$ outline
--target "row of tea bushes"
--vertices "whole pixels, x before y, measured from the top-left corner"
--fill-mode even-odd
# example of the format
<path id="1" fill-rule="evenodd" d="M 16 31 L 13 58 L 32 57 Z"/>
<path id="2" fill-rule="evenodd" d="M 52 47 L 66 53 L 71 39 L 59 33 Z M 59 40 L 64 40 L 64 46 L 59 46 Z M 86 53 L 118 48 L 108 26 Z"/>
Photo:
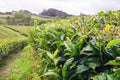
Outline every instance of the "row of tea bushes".
<path id="1" fill-rule="evenodd" d="M 40 63 L 38 71 L 40 71 L 39 74 L 40 79 L 43 80 L 91 80 L 89 79 L 96 80 L 117 80 L 117 78 L 120 78 L 120 67 L 119 69 L 120 63 L 120 39 L 114 35 L 112 35 L 114 31 L 111 34 L 109 30 L 106 30 L 105 34 L 104 35 L 104 31 L 98 29 L 100 28 L 91 28 L 91 31 L 88 31 L 89 27 L 82 27 L 81 29 L 86 28 L 86 29 L 85 32 L 81 33 L 80 29 L 77 28 L 78 27 L 61 26 L 57 26 L 53 27 L 51 24 L 51 27 L 47 28 L 44 26 L 40 26 L 35 28 L 31 34 L 30 41 L 30 43 L 37 52 L 39 56 L 38 55 L 38 59 Z M 98 79 L 101 77 L 102 77 L 102 79 Z M 117 30 L 115 33 L 117 34 Z M 107 24 L 106 29 L 108 26 Z M 87 29 L 88 32 L 86 32 Z"/>
<path id="2" fill-rule="evenodd" d="M 106 21 L 107 18 L 99 17 L 91 16 L 93 17 L 87 16 L 82 16 L 78 17 L 75 17 L 64 20 L 59 20 L 61 21 L 51 23 L 43 24 L 39 26 L 37 25 L 38 23 L 39 22 L 35 21 L 35 26 L 30 34 L 30 41 L 29 41 L 31 45 L 35 49 L 38 54 L 38 59 L 40 63 L 38 70 L 39 71 L 37 76 L 38 78 L 38 75 L 40 80 L 119 80 L 120 78 L 120 27 L 113 24 L 109 24 Z"/>
<path id="3" fill-rule="evenodd" d="M 8 40 L 0 40 L 1 41 L 0 46 L 0 64 L 1 64 L 3 60 L 4 62 L 4 58 L 8 56 L 10 54 L 16 53 L 17 52 L 23 49 L 26 44 L 27 46 L 27 42 L 26 39 L 18 39 L 10 40 L 6 39 Z"/>

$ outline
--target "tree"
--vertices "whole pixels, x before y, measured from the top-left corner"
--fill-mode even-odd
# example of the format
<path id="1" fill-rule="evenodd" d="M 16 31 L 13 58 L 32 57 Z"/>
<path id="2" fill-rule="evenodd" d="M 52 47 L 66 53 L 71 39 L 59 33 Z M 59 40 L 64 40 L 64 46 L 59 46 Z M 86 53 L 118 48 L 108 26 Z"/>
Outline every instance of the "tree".
<path id="1" fill-rule="evenodd" d="M 15 24 L 18 25 L 30 25 L 31 19 L 31 14 L 25 10 L 21 10 L 19 11 L 14 14 Z"/>

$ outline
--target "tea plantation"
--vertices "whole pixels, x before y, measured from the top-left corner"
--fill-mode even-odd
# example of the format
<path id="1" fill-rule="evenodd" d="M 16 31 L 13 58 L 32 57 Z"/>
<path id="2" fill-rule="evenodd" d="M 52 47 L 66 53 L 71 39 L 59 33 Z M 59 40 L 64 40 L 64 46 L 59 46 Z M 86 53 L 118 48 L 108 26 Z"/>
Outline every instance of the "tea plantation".
<path id="1" fill-rule="evenodd" d="M 7 26 L 5 26 L 1 25 L 0 28 L 0 64 L 5 60 L 3 59 L 9 55 L 9 54 L 18 52 L 24 48 L 27 43 L 28 29 L 29 31 L 30 27 L 16 26 L 18 27 L 12 26 L 5 25 Z"/>
<path id="2" fill-rule="evenodd" d="M 38 21 L 35 21 L 35 23 L 34 28 L 30 34 L 29 42 L 36 52 L 34 53 L 39 56 L 36 58 L 39 62 L 39 63 L 35 76 L 37 77 L 36 80 L 119 80 L 120 78 L 120 11 L 118 10 L 119 11 L 115 11 L 101 12 L 96 15 L 91 16 L 81 15 L 76 17 L 72 17 L 58 21 L 40 25 L 38 25 Z"/>
<path id="3" fill-rule="evenodd" d="M 24 53 L 18 60 L 15 65 L 11 71 L 9 75 L 10 77 L 7 79 L 18 80 L 119 80 L 120 78 L 120 10 L 115 10 L 117 11 L 100 12 L 96 15 L 86 15 L 74 16 L 63 19 L 56 20 L 40 23 L 42 21 L 36 20 L 34 22 L 34 27 L 24 26 L 19 26 L 1 25 L 0 28 L 0 66 L 2 63 L 10 54 L 19 52 L 25 47 L 25 50 L 27 50 L 27 54 L 26 55 L 26 51 L 22 53 Z M 0 75 L 0 79 L 6 79 L 1 77 Z M 27 47 L 24 46 L 28 45 Z"/>

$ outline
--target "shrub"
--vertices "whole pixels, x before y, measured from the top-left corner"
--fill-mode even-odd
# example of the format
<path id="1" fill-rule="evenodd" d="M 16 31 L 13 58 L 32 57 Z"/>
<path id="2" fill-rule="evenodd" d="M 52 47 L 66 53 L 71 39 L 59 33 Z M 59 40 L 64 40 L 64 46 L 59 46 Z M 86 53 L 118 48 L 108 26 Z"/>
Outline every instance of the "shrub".
<path id="1" fill-rule="evenodd" d="M 17 39 L 15 40 L 8 40 L 4 41 L 4 44 L 3 41 L 0 45 L 0 65 L 6 56 L 7 57 L 10 53 L 11 54 L 16 53 L 24 48 L 24 47 L 27 43 L 27 41 L 23 39 L 18 39 L 20 40 Z"/>
<path id="2" fill-rule="evenodd" d="M 42 67 L 39 70 L 39 75 L 41 79 L 42 80 L 91 80 L 89 79 L 97 80 L 95 79 L 101 80 L 101 76 L 103 80 L 107 79 L 114 80 L 115 80 L 120 78 L 119 66 L 120 66 L 119 58 L 120 54 L 120 38 L 119 34 L 120 28 L 113 25 L 110 25 L 105 22 L 104 18 L 98 17 L 99 18 L 93 17 L 80 16 L 80 17 L 70 19 L 66 20 L 62 20 L 58 22 L 52 23 L 44 24 L 40 26 L 37 26 L 37 21 L 35 21 L 35 26 L 33 30 L 30 34 L 30 43 L 39 55 L 38 58 Z"/>

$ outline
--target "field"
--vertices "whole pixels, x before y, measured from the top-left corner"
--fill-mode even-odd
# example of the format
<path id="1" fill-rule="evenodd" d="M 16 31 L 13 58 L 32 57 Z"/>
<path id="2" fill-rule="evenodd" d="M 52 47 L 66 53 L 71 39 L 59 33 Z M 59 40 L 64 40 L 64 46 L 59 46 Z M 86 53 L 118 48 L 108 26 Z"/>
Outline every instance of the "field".
<path id="1" fill-rule="evenodd" d="M 8 79 L 21 80 L 28 80 L 26 79 L 33 80 L 119 80 L 120 78 L 120 19 L 119 21 L 120 16 L 120 12 L 119 10 L 117 11 L 105 12 L 101 12 L 96 15 L 85 15 L 75 16 L 69 17 L 65 19 L 54 20 L 50 22 L 46 23 L 42 22 L 41 24 L 39 20 L 34 20 L 34 27 L 26 26 L 1 25 L 0 28 L 0 59 L 1 65 L 4 60 L 5 60 L 7 56 L 12 55 L 16 61 L 16 63 L 11 63 L 13 64 L 9 71 L 4 73 L 4 70 L 2 76 L 0 76 L 0 79 L 5 79 L 6 76 Z M 15 58 L 13 53 L 18 53 L 18 52 L 23 55 L 21 55 L 15 56 L 19 58 L 19 59 Z M 26 47 L 24 46 L 29 45 Z M 10 63 L 9 61 L 6 62 Z"/>
<path id="2" fill-rule="evenodd" d="M 28 45 L 28 41 L 29 33 L 32 28 L 32 26 L 24 26 L 12 25 L 14 24 L 8 25 L 7 19 L 9 15 L 10 18 L 14 18 L 14 15 L 8 14 L 0 14 L 0 80 L 5 80 L 9 79 L 16 80 L 27 79 L 31 79 L 32 75 L 32 71 L 31 67 L 34 65 L 29 63 L 29 62 L 33 62 L 31 55 L 30 49 L 26 51 L 23 50 L 25 46 L 26 47 Z M 31 15 L 31 19 L 34 20 L 34 19 L 41 20 L 40 23 L 41 25 L 41 21 L 44 22 L 46 21 L 43 21 L 47 19 L 34 15 Z M 12 70 L 12 74 L 11 72 Z M 24 62 L 26 63 L 23 63 Z"/>
<path id="3" fill-rule="evenodd" d="M 32 59 L 30 52 L 30 49 L 26 49 L 24 47 L 27 46 L 28 45 L 28 41 L 29 31 L 30 31 L 32 27 L 30 26 L 21 26 L 5 25 L 0 25 L 0 80 L 9 80 L 13 79 L 15 80 L 28 79 L 28 75 L 30 79 L 32 63 L 33 62 Z M 23 48 L 25 49 L 23 50 Z M 26 63 L 23 63 L 24 62 Z"/>
<path id="4" fill-rule="evenodd" d="M 1 25 L 0 28 L 0 65 L 1 63 L 1 62 L 4 58 L 5 57 L 10 54 L 16 52 L 18 52 L 20 50 L 26 45 L 27 41 L 27 37 L 29 32 L 27 31 L 32 27 L 27 27 L 23 26 L 25 27 L 20 26 L 14 27 L 16 26 L 11 26 L 7 25 L 5 26 Z"/>
<path id="5" fill-rule="evenodd" d="M 9 15 L 9 17 L 13 17 L 13 15 L 11 14 L 0 14 L 0 18 L 3 19 L 7 18 Z M 46 18 L 42 18 L 36 15 L 31 15 L 32 19 L 38 19 L 39 20 L 44 19 Z"/>
<path id="6" fill-rule="evenodd" d="M 3 39 L 10 38 L 8 39 L 13 38 L 18 38 L 25 37 L 23 36 L 19 33 L 12 30 L 3 26 L 0 26 L 0 31 L 1 29 L 0 34 L 0 39 Z M 9 36 L 8 37 L 8 35 L 9 35 Z"/>

